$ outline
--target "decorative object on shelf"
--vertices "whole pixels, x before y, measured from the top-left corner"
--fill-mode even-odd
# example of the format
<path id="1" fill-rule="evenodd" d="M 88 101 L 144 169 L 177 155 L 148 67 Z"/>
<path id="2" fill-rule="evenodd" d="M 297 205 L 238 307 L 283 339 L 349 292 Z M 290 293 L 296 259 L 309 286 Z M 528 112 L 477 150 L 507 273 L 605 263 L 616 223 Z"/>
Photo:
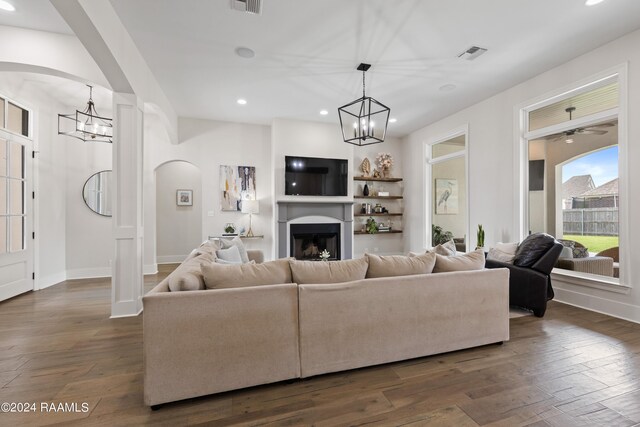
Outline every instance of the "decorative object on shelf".
<path id="1" fill-rule="evenodd" d="M 480 224 L 478 225 L 477 236 L 477 245 L 476 250 L 479 249 L 484 249 L 485 237 L 485 230 L 484 230 L 482 225 Z"/>
<path id="2" fill-rule="evenodd" d="M 360 166 L 360 170 L 361 170 L 363 174 L 362 176 L 365 177 L 369 177 L 371 170 L 371 165 L 369 159 L 365 157 Z"/>
<path id="3" fill-rule="evenodd" d="M 366 214 L 366 211 L 367 203 L 362 203 L 361 210 L 361 214 Z"/>
<path id="4" fill-rule="evenodd" d="M 176 189 L 176 202 L 177 206 L 192 206 L 193 204 L 193 190 L 178 189 L 177 191 Z"/>
<path id="5" fill-rule="evenodd" d="M 369 189 L 368 184 L 365 184 L 363 188 L 363 195 L 365 196 L 369 196 L 370 192 Z"/>
<path id="6" fill-rule="evenodd" d="M 224 227 L 224 234 L 229 235 L 235 235 L 236 233 L 236 226 L 232 223 L 226 223 Z"/>
<path id="7" fill-rule="evenodd" d="M 376 234 L 378 231 L 378 225 L 374 218 L 373 217 L 369 217 L 366 222 L 366 229 L 367 233 L 372 234 Z"/>
<path id="8" fill-rule="evenodd" d="M 229 166 L 221 165 L 219 177 L 220 186 L 221 208 L 222 211 L 240 211 L 242 201 L 247 200 L 256 200 L 256 171 L 254 166 Z"/>
<path id="9" fill-rule="evenodd" d="M 377 154 L 376 159 L 376 163 L 381 172 L 383 177 L 387 178 L 391 176 L 390 171 L 393 165 L 393 159 L 390 153 L 381 152 Z"/>
<path id="10" fill-rule="evenodd" d="M 383 208 L 381 204 L 379 203 L 377 203 L 374 208 L 374 213 L 375 213 L 379 214 L 383 212 Z"/>
<path id="11" fill-rule="evenodd" d="M 436 214 L 458 214 L 458 184 L 456 179 L 435 179 L 435 192 Z"/>
<path id="12" fill-rule="evenodd" d="M 102 216 L 108 217 L 112 217 L 112 209 L 111 204 L 112 200 L 111 196 L 112 174 L 112 170 L 105 170 L 96 173 L 90 176 L 85 183 L 83 189 L 83 198 L 87 206 L 94 212 Z"/>
<path id="13" fill-rule="evenodd" d="M 83 141 L 112 143 L 113 131 L 112 118 L 101 117 L 96 110 L 95 105 L 92 99 L 92 86 L 88 85 L 89 89 L 89 99 L 86 107 L 83 111 L 77 110 L 73 113 L 69 114 L 58 114 L 58 134 L 70 136 Z"/>
<path id="14" fill-rule="evenodd" d="M 390 108 L 371 97 L 365 96 L 365 73 L 371 66 L 370 64 L 360 63 L 357 68 L 358 71 L 362 71 L 363 87 L 362 97 L 355 100 L 339 108 L 338 111 L 343 138 L 345 142 L 361 146 L 384 142 L 390 113 Z"/>
<path id="15" fill-rule="evenodd" d="M 389 197 L 390 195 L 391 194 L 387 191 L 379 191 L 377 195 L 379 196 L 377 197 Z"/>
<path id="16" fill-rule="evenodd" d="M 432 224 L 432 246 L 436 246 L 447 242 L 453 239 L 453 233 L 449 231 L 443 231 L 442 227 Z"/>
<path id="17" fill-rule="evenodd" d="M 319 256 L 322 261 L 328 261 L 329 257 L 330 259 L 330 254 L 325 248 L 320 254 Z"/>
<path id="18" fill-rule="evenodd" d="M 376 169 L 375 169 L 373 174 L 373 178 L 380 178 L 381 176 L 380 172 Z"/>
<path id="19" fill-rule="evenodd" d="M 254 235 L 252 229 L 252 214 L 259 214 L 259 202 L 256 200 L 242 200 L 241 213 L 249 214 L 250 218 L 249 230 L 246 235 L 249 237 L 253 237 Z"/>
<path id="20" fill-rule="evenodd" d="M 378 225 L 378 232 L 390 232 L 391 230 L 391 223 L 389 220 L 388 224 L 380 223 Z"/>

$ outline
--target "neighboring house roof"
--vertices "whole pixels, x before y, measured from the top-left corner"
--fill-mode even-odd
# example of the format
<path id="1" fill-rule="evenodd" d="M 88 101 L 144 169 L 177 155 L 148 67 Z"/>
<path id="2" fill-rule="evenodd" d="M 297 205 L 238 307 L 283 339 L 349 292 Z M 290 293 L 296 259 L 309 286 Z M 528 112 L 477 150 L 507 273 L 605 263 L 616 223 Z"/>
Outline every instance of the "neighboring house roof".
<path id="1" fill-rule="evenodd" d="M 562 189 L 563 199 L 570 199 L 577 196 L 581 195 L 586 192 L 595 189 L 595 185 L 591 176 L 592 175 L 581 175 L 579 176 L 574 176 L 562 184 Z"/>
<path id="2" fill-rule="evenodd" d="M 602 197 L 607 196 L 618 195 L 618 183 L 620 179 L 616 178 L 594 189 L 592 189 L 581 194 L 580 193 L 579 197 L 589 198 L 587 197 Z"/>

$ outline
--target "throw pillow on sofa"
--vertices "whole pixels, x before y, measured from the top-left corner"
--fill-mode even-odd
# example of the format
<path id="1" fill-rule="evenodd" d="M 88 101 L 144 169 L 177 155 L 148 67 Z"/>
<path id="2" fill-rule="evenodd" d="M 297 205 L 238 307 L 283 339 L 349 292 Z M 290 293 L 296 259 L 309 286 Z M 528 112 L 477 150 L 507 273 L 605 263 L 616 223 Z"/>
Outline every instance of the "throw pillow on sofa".
<path id="1" fill-rule="evenodd" d="M 389 277 L 432 273 L 436 260 L 436 254 L 431 252 L 427 253 L 411 257 L 409 256 L 381 256 L 370 254 L 366 255 L 369 264 L 365 278 Z"/>
<path id="2" fill-rule="evenodd" d="M 220 249 L 216 251 L 217 258 L 216 262 L 220 260 L 227 264 L 242 264 L 243 262 L 240 252 L 237 246 L 232 246 L 226 249 Z"/>
<path id="3" fill-rule="evenodd" d="M 504 252 L 499 249 L 495 248 L 491 248 L 488 253 L 486 257 L 487 260 L 491 260 L 505 263 L 512 264 L 516 254 L 511 254 Z"/>
<path id="4" fill-rule="evenodd" d="M 240 237 L 236 236 L 232 240 L 222 239 L 219 240 L 222 249 L 227 249 L 233 246 L 237 247 L 239 251 L 242 263 L 248 263 L 249 261 L 247 251 Z"/>
<path id="5" fill-rule="evenodd" d="M 368 259 L 364 257 L 362 258 L 349 260 L 320 262 L 314 261 L 305 261 L 291 260 L 290 265 L 293 282 L 299 284 L 320 284 L 339 283 L 365 279 L 368 267 Z"/>
<path id="6" fill-rule="evenodd" d="M 433 272 L 435 273 L 446 272 L 465 271 L 480 270 L 484 269 L 485 261 L 484 251 L 481 248 L 472 252 L 457 256 L 444 256 L 436 254 L 436 260 Z"/>
<path id="7" fill-rule="evenodd" d="M 534 233 L 525 238 L 518 247 L 514 260 L 514 265 L 522 267 L 532 267 L 555 243 L 555 238 L 545 233 Z"/>
<path id="8" fill-rule="evenodd" d="M 439 254 L 445 256 L 455 256 L 456 254 L 456 248 L 454 240 L 450 240 L 446 242 L 438 245 L 431 250 L 437 254 Z"/>
<path id="9" fill-rule="evenodd" d="M 216 256 L 215 255 L 217 250 L 221 249 L 221 246 L 217 240 L 211 241 L 212 240 L 208 240 L 204 242 L 194 251 L 196 251 L 198 255 L 205 253 Z"/>
<path id="10" fill-rule="evenodd" d="M 231 288 L 264 285 L 292 283 L 291 271 L 288 259 L 280 259 L 259 264 L 250 263 L 231 265 L 215 264 L 217 263 L 203 264 L 201 267 L 205 285 L 207 289 L 212 289 Z"/>
<path id="11" fill-rule="evenodd" d="M 201 265 L 213 263 L 214 259 L 212 255 L 204 253 L 185 261 L 168 276 L 168 284 L 170 291 L 175 292 L 182 291 L 201 290 L 205 289 L 204 280 L 201 270 Z"/>

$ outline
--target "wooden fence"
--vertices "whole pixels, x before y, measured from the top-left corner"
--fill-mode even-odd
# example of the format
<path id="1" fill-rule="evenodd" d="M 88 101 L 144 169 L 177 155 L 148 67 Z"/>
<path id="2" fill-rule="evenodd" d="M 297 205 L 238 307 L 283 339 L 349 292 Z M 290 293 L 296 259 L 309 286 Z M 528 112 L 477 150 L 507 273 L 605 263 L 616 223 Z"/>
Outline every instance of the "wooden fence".
<path id="1" fill-rule="evenodd" d="M 619 221 L 618 208 L 595 208 L 593 209 L 567 209 L 563 210 L 563 234 L 580 235 L 586 235 L 619 236 Z"/>

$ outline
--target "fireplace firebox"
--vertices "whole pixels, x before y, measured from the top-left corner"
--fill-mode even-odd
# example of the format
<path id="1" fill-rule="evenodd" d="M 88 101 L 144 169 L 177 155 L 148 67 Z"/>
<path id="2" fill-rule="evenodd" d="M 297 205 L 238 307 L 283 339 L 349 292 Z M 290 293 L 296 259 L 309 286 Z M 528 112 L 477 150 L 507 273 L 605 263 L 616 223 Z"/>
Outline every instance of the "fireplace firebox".
<path id="1" fill-rule="evenodd" d="M 326 249 L 330 254 L 330 260 L 341 260 L 341 255 L 340 251 L 341 245 L 340 223 L 306 223 L 304 224 L 290 224 L 290 256 L 294 257 L 299 260 L 320 260 L 320 254 Z"/>

